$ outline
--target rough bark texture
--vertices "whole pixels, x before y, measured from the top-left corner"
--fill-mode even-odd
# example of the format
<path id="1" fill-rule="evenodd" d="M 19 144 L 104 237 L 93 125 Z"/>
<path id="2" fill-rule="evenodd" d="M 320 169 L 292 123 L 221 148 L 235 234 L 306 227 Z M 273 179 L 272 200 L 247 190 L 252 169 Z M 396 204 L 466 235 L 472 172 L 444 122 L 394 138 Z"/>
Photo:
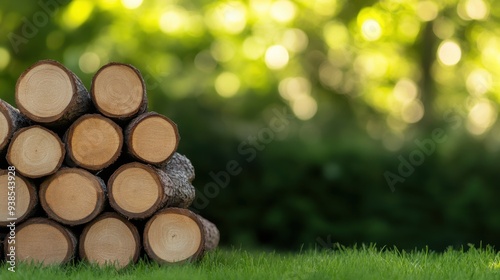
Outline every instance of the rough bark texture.
<path id="1" fill-rule="evenodd" d="M 177 125 L 166 117 L 155 112 L 146 113 L 148 102 L 144 80 L 139 70 L 131 65 L 113 62 L 101 67 L 93 77 L 90 94 L 76 75 L 57 61 L 43 60 L 34 64 L 21 74 L 16 85 L 16 103 L 19 110 L 0 99 L 0 159 L 0 206 L 0 262 L 6 258 L 10 213 L 1 210 L 7 207 L 8 193 L 1 191 L 10 175 L 6 169 L 8 164 L 15 166 L 17 184 L 26 183 L 15 187 L 24 192 L 17 194 L 19 210 L 16 222 L 16 261 L 32 261 L 46 265 L 64 264 L 74 259 L 78 244 L 76 236 L 80 237 L 79 252 L 81 259 L 100 265 L 110 264 L 119 269 L 132 265 L 143 255 L 161 264 L 167 264 L 197 261 L 203 257 L 204 252 L 216 249 L 221 235 L 215 224 L 187 209 L 195 200 L 195 189 L 192 184 L 195 177 L 195 169 L 187 157 L 176 152 L 180 139 Z M 139 156 L 132 147 L 141 152 Z M 65 225 L 73 226 L 70 231 Z M 62 166 L 65 158 L 67 166 Z M 141 253 L 141 243 L 145 249 Z"/>
<path id="2" fill-rule="evenodd" d="M 5 154 L 7 146 L 13 134 L 19 129 L 23 127 L 28 126 L 31 124 L 30 120 L 25 116 L 17 109 L 12 106 L 8 103 L 0 99 L 0 113 L 4 115 L 7 120 L 7 129 L 8 131 L 6 136 L 4 139 L 0 139 L 0 154 Z"/>
<path id="3" fill-rule="evenodd" d="M 216 225 L 199 215 L 197 215 L 203 226 L 205 235 L 205 249 L 206 251 L 213 250 L 218 246 L 220 238 L 220 233 Z"/>
<path id="4" fill-rule="evenodd" d="M 31 218 L 18 226 L 16 230 L 16 256 L 18 261 L 33 261 L 39 263 L 44 261 L 44 259 L 40 259 L 34 254 L 39 254 L 41 248 L 46 248 L 45 240 L 39 238 L 36 240 L 29 240 L 29 243 L 22 242 L 28 240 L 22 240 L 20 236 L 24 229 L 29 230 L 29 226 L 34 225 L 47 225 L 61 233 L 64 239 L 68 244 L 68 249 L 62 261 L 56 263 L 59 264 L 65 264 L 74 258 L 76 251 L 77 240 L 74 234 L 69 229 L 52 220 L 45 218 Z M 50 256 L 51 251 L 46 251 L 41 254 L 45 257 Z M 24 254 L 17 252 L 20 247 L 23 247 L 22 251 Z M 46 237 L 51 239 L 57 237 L 52 235 Z M 55 263 L 43 263 L 44 265 L 53 264 Z M 40 232 L 41 236 L 46 232 Z M 38 232 L 33 232 L 32 235 L 34 235 Z M 7 252 L 5 247 L 4 253 Z"/>
<path id="5" fill-rule="evenodd" d="M 171 173 L 153 166 L 137 162 L 133 162 L 124 165 L 117 169 L 111 176 L 108 182 L 109 194 L 108 196 L 110 204 L 115 210 L 130 219 L 142 219 L 147 218 L 154 214 L 157 210 L 166 206 L 169 207 L 175 207 L 186 208 L 190 206 L 195 196 L 195 189 L 188 180 L 189 176 L 182 170 L 177 170 L 172 165 Z M 128 168 L 139 168 L 144 170 L 156 177 L 161 189 L 158 199 L 154 206 L 142 213 L 132 213 L 120 207 L 120 202 L 115 199 L 117 177 Z"/>
<path id="6" fill-rule="evenodd" d="M 77 118 L 82 115 L 91 111 L 92 105 L 90 95 L 80 78 L 70 70 L 60 63 L 53 60 L 43 60 L 36 63 L 22 73 L 16 84 L 16 105 L 22 113 L 32 120 L 54 129 L 60 129 L 66 127 Z M 61 69 L 67 73 L 73 88 L 72 99 L 68 105 L 60 115 L 49 118 L 41 118 L 28 111 L 18 100 L 18 87 L 20 82 L 29 71 L 42 64 L 51 64 Z"/>
<path id="7" fill-rule="evenodd" d="M 177 149 L 180 140 L 180 136 L 177 129 L 177 125 L 170 119 L 155 112 L 148 112 L 138 116 L 132 120 L 130 122 L 127 126 L 124 131 L 124 138 L 128 153 L 136 159 L 140 161 L 147 162 L 147 163 L 159 166 L 166 163 L 173 155 Z M 150 117 L 158 117 L 163 119 L 167 122 L 174 128 L 175 146 L 170 154 L 166 156 L 163 160 L 156 162 L 145 158 L 138 154 L 138 152 L 134 150 L 132 143 L 132 137 L 135 130 L 138 124 Z"/>
<path id="8" fill-rule="evenodd" d="M 187 178 L 188 181 L 191 182 L 195 179 L 195 170 L 191 162 L 187 157 L 183 155 L 178 153 L 174 153 L 172 157 L 166 163 L 161 166 L 162 169 L 166 171 L 170 174 L 174 174 L 181 173 L 183 177 Z"/>
<path id="9" fill-rule="evenodd" d="M 169 171 L 165 171 L 160 169 L 156 169 L 160 177 L 164 178 L 165 183 L 165 192 L 168 197 L 166 204 L 167 207 L 176 207 L 185 208 L 189 207 L 192 203 L 195 197 L 195 189 L 193 185 L 189 182 L 188 177 L 186 173 L 182 171 L 174 169 Z"/>
<path id="10" fill-rule="evenodd" d="M 15 178 L 16 188 L 19 187 L 19 181 L 23 181 L 27 188 L 27 195 L 30 197 L 24 197 L 23 200 L 29 201 L 27 209 L 22 215 L 18 216 L 15 222 L 18 224 L 22 222 L 32 216 L 36 210 L 39 201 L 37 188 L 35 188 L 35 184 L 32 181 L 17 174 L 15 174 Z M 19 214 L 17 211 L 19 211 L 19 197 L 20 193 L 18 190 L 15 195 L 16 199 L 16 203 L 14 213 Z M 11 222 L 7 220 L 0 220 L 0 227 L 5 227 Z M 8 170 L 0 170 L 0 176 L 4 175 L 8 176 L 11 175 Z M 2 207 L 7 208 L 7 199 L 4 204 L 2 201 Z M 5 183 L 5 189 L 9 186 Z M 2 183 L 1 187 L 4 187 L 3 182 Z"/>
<path id="11" fill-rule="evenodd" d="M 111 118 L 121 124 L 126 121 L 128 121 L 137 116 L 146 112 L 148 108 L 148 101 L 145 82 L 139 70 L 130 64 L 126 64 L 114 62 L 110 62 L 99 69 L 94 76 L 92 80 L 91 90 L 90 95 L 91 95 L 91 99 L 95 107 L 99 112 L 108 117 Z M 95 88 L 96 79 L 101 72 L 108 67 L 116 65 L 128 67 L 134 71 L 138 77 L 141 83 L 143 92 L 142 97 L 142 101 L 140 107 L 137 108 L 137 110 L 129 114 L 117 115 L 111 114 L 102 109 L 96 101 Z"/>
<path id="12" fill-rule="evenodd" d="M 171 199 L 168 200 L 166 205 L 169 207 L 177 207 L 186 208 L 190 206 L 195 198 L 195 187 L 190 183 L 194 180 L 195 176 L 194 168 L 189 160 L 184 156 L 176 152 L 173 156 L 161 169 L 164 170 L 171 180 L 172 184 L 169 188 L 169 192 Z"/>
<path id="13" fill-rule="evenodd" d="M 63 224 L 73 226 L 83 224 L 89 222 L 102 212 L 104 208 L 106 200 L 106 186 L 104 181 L 100 178 L 83 169 L 75 168 L 61 168 L 60 170 L 43 181 L 40 187 L 40 199 L 42 207 L 49 217 Z M 68 173 L 79 174 L 80 176 L 84 176 L 96 183 L 97 187 L 96 191 L 97 197 L 94 209 L 89 215 L 81 219 L 68 219 L 61 216 L 54 212 L 49 203 L 47 203 L 46 195 L 47 189 L 52 183 L 58 184 L 60 176 Z M 78 194 L 70 193 L 62 193 L 60 197 L 69 199 L 72 194 L 78 196 L 72 200 L 79 200 Z M 75 209 L 67 209 L 68 211 Z M 77 205 L 71 205 L 75 207 Z"/>

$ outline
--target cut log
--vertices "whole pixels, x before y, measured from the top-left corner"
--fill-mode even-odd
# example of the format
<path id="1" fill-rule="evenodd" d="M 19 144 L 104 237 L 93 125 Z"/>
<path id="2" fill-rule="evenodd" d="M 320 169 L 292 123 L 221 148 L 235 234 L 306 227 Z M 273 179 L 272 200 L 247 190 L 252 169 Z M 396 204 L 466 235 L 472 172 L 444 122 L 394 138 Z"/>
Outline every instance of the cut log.
<path id="1" fill-rule="evenodd" d="M 71 166 L 78 166 L 93 171 L 97 171 L 109 166 L 119 157 L 123 144 L 123 140 L 122 129 L 115 123 L 111 120 L 99 114 L 87 114 L 77 119 L 70 127 L 63 138 L 67 146 L 67 158 L 66 163 Z"/>
<path id="2" fill-rule="evenodd" d="M 164 171 L 149 165 L 136 162 L 132 162 L 121 166 L 112 174 L 108 182 L 108 193 L 110 205 L 118 212 L 131 219 L 142 219 L 150 217 L 153 213 L 166 205 L 176 207 L 188 207 L 194 199 L 195 191 L 193 186 L 189 183 L 185 184 L 173 177 L 171 177 Z"/>
<path id="3" fill-rule="evenodd" d="M 2 207 L 0 207 L 0 227 L 8 225 L 13 219 L 17 223 L 19 223 L 30 217 L 33 213 L 38 203 L 38 193 L 33 183 L 29 180 L 15 173 L 16 171 L 0 170 L 0 201 L 2 201 Z"/>
<path id="4" fill-rule="evenodd" d="M 38 125 L 34 125 L 20 129 L 13 136 L 9 145 L 6 158 L 9 163 L 15 167 L 17 172 L 29 178 L 37 178 L 49 175 L 55 173 L 60 167 L 63 161 L 65 154 L 64 146 L 60 138 L 52 131 Z"/>
<path id="5" fill-rule="evenodd" d="M 129 120 L 134 117 L 147 111 L 147 99 L 145 83 L 138 69 L 131 65 L 113 62 L 102 66 L 93 77 L 91 89 L 91 98 L 97 110 L 106 116 L 118 120 Z"/>
<path id="6" fill-rule="evenodd" d="M 148 112 L 137 117 L 131 121 L 125 130 L 125 141 L 128 153 L 138 160 L 151 164 L 158 165 L 168 160 L 176 150 L 180 139 L 176 124 L 166 117 L 154 112 Z"/>
<path id="7" fill-rule="evenodd" d="M 49 60 L 43 60 L 36 63 L 22 73 L 17 82 L 15 95 L 17 106 L 22 113 L 32 120 L 39 123 L 50 126 L 66 126 L 81 115 L 89 111 L 92 105 L 89 93 L 79 78 L 71 71 L 57 61 Z"/>
<path id="8" fill-rule="evenodd" d="M 199 215 L 197 215 L 203 226 L 204 230 L 205 242 L 204 241 L 205 247 L 205 251 L 208 251 L 213 250 L 218 246 L 220 238 L 220 233 L 216 225 Z"/>
<path id="9" fill-rule="evenodd" d="M 13 107 L 8 103 L 0 99 L 0 154 L 3 154 L 13 134 L 19 129 L 26 126 L 30 125 L 30 121 L 23 115 L 19 111 L 19 110 Z"/>
<path id="10" fill-rule="evenodd" d="M 123 268 L 131 264 L 136 263 L 139 257 L 140 249 L 140 237 L 137 228 L 131 223 L 116 213 L 110 212 L 105 212 L 85 227 L 80 237 L 79 249 L 80 257 L 83 259 L 101 266 L 113 265 L 117 268 Z"/>
<path id="11" fill-rule="evenodd" d="M 171 174 L 177 173 L 182 174 L 182 176 L 190 182 L 192 182 L 195 178 L 195 170 L 191 162 L 187 157 L 183 155 L 178 153 L 174 153 L 174 155 L 164 164 L 160 167 L 168 173 Z"/>
<path id="12" fill-rule="evenodd" d="M 108 182 L 108 194 L 110 205 L 118 212 L 130 219 L 143 219 L 149 217 L 160 208 L 164 206 L 168 198 L 167 193 L 171 192 L 168 188 L 172 186 L 170 178 L 163 172 L 151 166 L 136 162 L 132 162 L 121 166 L 112 174 Z"/>
<path id="13" fill-rule="evenodd" d="M 144 230 L 143 239 L 143 245 L 148 256 L 160 264 L 165 264 L 194 261 L 198 260 L 203 255 L 204 249 L 204 231 L 203 226 L 197 215 L 187 209 L 177 208 L 165 208 L 154 215 L 147 223 Z"/>
<path id="14" fill-rule="evenodd" d="M 165 171 L 171 180 L 173 185 L 170 188 L 170 194 L 171 198 L 167 202 L 166 206 L 171 207 L 175 207 L 186 208 L 190 206 L 195 198 L 196 192 L 194 187 L 191 183 L 195 177 L 194 168 L 188 158 L 176 152 L 174 155 L 161 169 Z"/>
<path id="15" fill-rule="evenodd" d="M 106 195 L 105 194 L 106 190 L 105 183 L 98 177 L 85 170 L 78 168 L 63 168 L 42 182 L 40 189 L 40 199 L 42 207 L 49 217 L 61 223 L 72 226 L 87 223 L 96 217 L 104 208 Z"/>
<path id="16" fill-rule="evenodd" d="M 75 235 L 66 228 L 56 222 L 46 218 L 32 218 L 19 225 L 16 231 L 15 253 L 18 261 L 24 261 L 28 262 L 41 263 L 44 265 L 63 264 L 73 259 L 75 254 L 77 241 Z M 7 245 L 4 252 L 7 252 Z"/>

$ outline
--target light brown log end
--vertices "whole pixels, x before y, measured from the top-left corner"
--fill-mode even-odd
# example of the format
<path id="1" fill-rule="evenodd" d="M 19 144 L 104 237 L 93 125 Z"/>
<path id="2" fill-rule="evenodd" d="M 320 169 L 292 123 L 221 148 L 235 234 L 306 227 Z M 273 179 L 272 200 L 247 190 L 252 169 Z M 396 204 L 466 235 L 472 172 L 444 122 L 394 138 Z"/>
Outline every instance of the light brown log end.
<path id="1" fill-rule="evenodd" d="M 61 223 L 68 225 L 77 225 L 86 223 L 92 220 L 103 210 L 106 198 L 105 191 L 105 184 L 101 179 L 85 170 L 78 168 L 62 168 L 43 182 L 40 187 L 40 200 L 43 208 L 49 217 Z"/>
<path id="2" fill-rule="evenodd" d="M 75 256 L 77 242 L 76 237 L 66 228 L 54 221 L 44 218 L 30 218 L 16 228 L 16 241 L 15 252 L 17 260 L 21 261 L 39 263 L 45 265 L 64 264 L 71 260 Z M 4 252 L 7 252 L 7 245 Z"/>
<path id="3" fill-rule="evenodd" d="M 17 82 L 16 87 L 16 102 L 17 106 L 21 112 L 33 121 L 50 125 L 55 124 L 61 125 L 72 121 L 77 117 L 90 109 L 90 95 L 79 78 L 72 72 L 59 62 L 52 60 L 43 60 L 36 63 L 22 73 Z"/>
<path id="4" fill-rule="evenodd" d="M 165 191 L 165 185 L 170 183 L 164 181 L 170 178 L 161 178 L 153 167 L 137 162 L 133 162 L 121 166 L 112 174 L 108 182 L 108 194 L 110 205 L 118 212 L 129 218 L 136 219 L 141 219 L 149 217 L 166 203 L 167 197 Z"/>
<path id="5" fill-rule="evenodd" d="M 26 127 L 19 130 L 13 135 L 7 151 L 7 160 L 11 165 L 15 166 L 17 171 L 24 176 L 31 178 L 37 178 L 49 175 L 55 173 L 60 167 L 63 161 L 65 154 L 64 146 L 60 138 L 52 131 L 38 125 Z"/>
<path id="6" fill-rule="evenodd" d="M 186 209 L 178 208 L 165 208 L 154 215 L 147 223 L 144 230 L 143 239 L 144 247 L 146 252 L 150 258 L 161 264 L 168 264 L 195 261 L 200 259 L 204 252 L 204 231 L 202 223 L 194 213 Z"/>
<path id="7" fill-rule="evenodd" d="M 132 156 L 141 161 L 152 164 L 158 165 L 168 160 L 177 149 L 180 138 L 176 124 L 168 118 L 155 112 L 149 112 L 139 116 L 131 121 L 125 130 L 125 139 L 127 146 L 127 150 Z"/>
<path id="8" fill-rule="evenodd" d="M 140 251 L 140 237 L 137 228 L 131 223 L 116 213 L 111 212 L 107 212 L 102 214 L 85 227 L 80 237 L 80 242 L 79 247 L 80 257 L 88 262 L 97 264 L 100 266 L 107 266 L 111 265 L 118 269 L 120 269 L 137 262 Z"/>
<path id="9" fill-rule="evenodd" d="M 33 183 L 28 179 L 21 176 L 14 171 L 0 170 L 0 201 L 2 201 L 2 207 L 0 207 L 0 227 L 7 226 L 10 222 L 9 218 L 16 218 L 16 223 L 20 223 L 26 219 L 33 213 L 38 203 L 38 193 Z M 9 202 L 13 201 L 8 198 L 14 198 L 13 210 L 9 210 Z M 13 184 L 9 184 L 10 181 Z"/>
<path id="10" fill-rule="evenodd" d="M 102 66 L 94 76 L 92 81 L 91 92 L 92 101 L 97 109 L 105 116 L 115 119 L 129 119 L 139 114 L 144 113 L 147 109 L 147 98 L 145 84 L 139 71 L 131 65 L 113 62 Z"/>
<path id="11" fill-rule="evenodd" d="M 97 171 L 109 166 L 119 157 L 123 144 L 123 140 L 122 129 L 115 123 L 111 120 L 99 114 L 87 114 L 77 119 L 70 127 L 65 135 L 64 139 L 67 145 L 68 164 L 72 166 L 76 165 L 89 170 Z"/>

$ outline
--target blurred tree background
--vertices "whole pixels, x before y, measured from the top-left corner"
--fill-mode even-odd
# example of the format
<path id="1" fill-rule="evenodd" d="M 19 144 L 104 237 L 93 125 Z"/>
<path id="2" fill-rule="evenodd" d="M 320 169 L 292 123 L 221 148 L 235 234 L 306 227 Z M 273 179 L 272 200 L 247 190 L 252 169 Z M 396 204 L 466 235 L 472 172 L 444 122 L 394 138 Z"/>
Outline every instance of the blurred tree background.
<path id="1" fill-rule="evenodd" d="M 147 84 L 151 109 L 167 115 L 178 124 L 182 139 L 178 150 L 191 159 L 196 169 L 198 197 L 194 207 L 220 226 L 223 245 L 298 250 L 303 246 L 323 246 L 330 241 L 345 244 L 368 242 L 410 248 L 428 245 L 433 249 L 481 242 L 496 245 L 500 244 L 500 190 L 497 186 L 500 150 L 500 126 L 497 121 L 500 98 L 500 6 L 497 0 L 407 0 L 295 0 L 208 1 L 204 0 L 41 0 L 37 1 L 17 0 L 0 2 L 0 97 L 14 105 L 15 81 L 25 69 L 38 60 L 50 58 L 61 62 L 80 76 L 89 89 L 92 75 L 103 65 L 111 61 L 131 63 L 141 70 Z"/>

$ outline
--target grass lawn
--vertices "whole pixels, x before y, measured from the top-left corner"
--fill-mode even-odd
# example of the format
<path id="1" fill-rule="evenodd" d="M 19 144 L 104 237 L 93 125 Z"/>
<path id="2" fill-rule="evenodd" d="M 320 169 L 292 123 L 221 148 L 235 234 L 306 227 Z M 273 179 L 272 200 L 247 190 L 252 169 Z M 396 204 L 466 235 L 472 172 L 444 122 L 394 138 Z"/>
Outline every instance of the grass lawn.
<path id="1" fill-rule="evenodd" d="M 373 246 L 359 246 L 355 248 L 346 248 L 334 250 L 312 250 L 294 254 L 288 253 L 250 252 L 239 250 L 224 249 L 209 253 L 201 262 L 194 264 L 167 266 L 162 267 L 150 262 L 141 260 L 137 265 L 118 271 L 110 268 L 102 269 L 80 262 L 75 265 L 42 268 L 32 265 L 21 264 L 17 267 L 15 273 L 9 272 L 5 263 L 1 265 L 0 279 L 32 279 L 43 280 L 70 279 L 74 280 L 81 279 L 191 279 L 289 279 L 293 280 L 306 279 L 456 279 L 500 279 L 500 253 L 496 253 L 492 248 L 480 249 L 471 248 L 462 250 L 449 250 L 443 253 L 436 253 L 424 250 L 422 251 L 406 252 L 393 249 L 385 250 L 378 249 Z"/>

